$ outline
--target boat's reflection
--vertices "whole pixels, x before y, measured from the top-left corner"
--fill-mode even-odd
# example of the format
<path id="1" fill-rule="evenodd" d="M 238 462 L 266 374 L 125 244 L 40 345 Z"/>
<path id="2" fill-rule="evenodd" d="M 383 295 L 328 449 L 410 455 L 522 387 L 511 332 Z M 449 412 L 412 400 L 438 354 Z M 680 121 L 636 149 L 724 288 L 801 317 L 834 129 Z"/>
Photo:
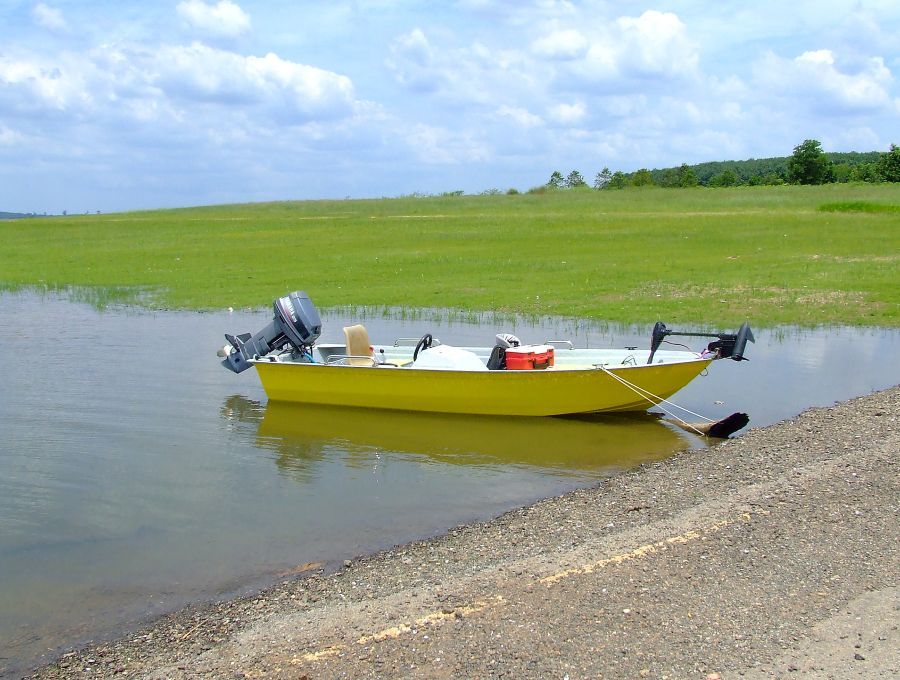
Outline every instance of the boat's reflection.
<path id="1" fill-rule="evenodd" d="M 661 459 L 686 448 L 699 445 L 699 439 L 663 423 L 654 414 L 603 415 L 568 418 L 522 418 L 397 412 L 272 402 L 264 404 L 236 395 L 225 400 L 221 414 L 255 440 L 255 445 L 276 452 L 278 467 L 304 481 L 315 476 L 315 468 L 320 461 L 338 458 L 350 467 L 367 467 L 387 463 L 393 457 L 415 457 L 417 462 L 477 466 L 532 466 L 543 468 L 549 474 L 567 476 L 602 476 L 646 462 Z"/>

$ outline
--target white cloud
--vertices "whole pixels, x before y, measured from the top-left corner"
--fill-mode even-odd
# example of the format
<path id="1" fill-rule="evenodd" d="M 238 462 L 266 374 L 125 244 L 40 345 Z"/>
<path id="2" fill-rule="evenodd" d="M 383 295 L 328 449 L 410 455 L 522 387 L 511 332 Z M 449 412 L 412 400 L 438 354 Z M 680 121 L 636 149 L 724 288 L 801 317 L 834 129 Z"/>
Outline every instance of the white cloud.
<path id="1" fill-rule="evenodd" d="M 568 125 L 577 123 L 583 120 L 586 114 L 586 108 L 584 104 L 580 102 L 572 104 L 561 103 L 551 107 L 550 112 L 551 118 L 560 123 Z"/>
<path id="2" fill-rule="evenodd" d="M 189 46 L 164 46 L 149 65 L 153 69 L 147 77 L 171 97 L 239 105 L 259 105 L 276 118 L 286 120 L 297 117 L 304 119 L 342 117 L 351 113 L 354 101 L 354 88 L 349 78 L 322 69 L 285 60 L 272 53 L 264 57 L 246 56 L 196 43 Z"/>
<path id="3" fill-rule="evenodd" d="M 432 48 L 422 29 L 416 28 L 411 31 L 394 39 L 389 48 L 391 57 L 387 60 L 387 67 L 392 70 L 399 83 L 415 91 L 432 91 L 437 89 L 439 82 L 443 80 L 442 76 L 434 69 Z"/>
<path id="4" fill-rule="evenodd" d="M 736 102 L 732 102 L 724 101 L 720 105 L 717 112 L 723 119 L 731 121 L 740 121 L 744 115 L 743 110 L 740 104 Z"/>
<path id="5" fill-rule="evenodd" d="M 619 54 L 616 48 L 607 41 L 592 44 L 584 58 L 573 65 L 571 71 L 576 77 L 576 81 L 596 82 L 601 81 L 611 81 L 619 78 L 620 73 L 619 60 Z"/>
<path id="6" fill-rule="evenodd" d="M 532 47 L 534 55 L 559 61 L 558 82 L 564 88 L 580 88 L 587 84 L 602 86 L 605 92 L 627 92 L 656 87 L 671 88 L 676 81 L 681 82 L 695 78 L 698 72 L 699 50 L 697 43 L 689 36 L 687 27 L 675 13 L 647 10 L 639 16 L 622 16 L 612 21 L 582 19 L 577 30 L 573 28 L 556 30 L 534 41 Z"/>
<path id="7" fill-rule="evenodd" d="M 615 23 L 620 32 L 617 41 L 620 68 L 643 75 L 683 75 L 693 73 L 697 67 L 698 57 L 696 45 L 688 37 L 686 27 L 679 17 L 673 13 L 648 10 L 639 17 L 621 17 Z"/>
<path id="8" fill-rule="evenodd" d="M 879 12 L 868 3 L 870 7 L 865 7 L 860 2 L 849 14 L 831 23 L 821 40 L 821 44 L 826 44 L 847 57 L 865 57 L 873 55 L 893 55 L 896 63 L 900 64 L 900 35 L 888 22 L 884 22 L 883 11 Z"/>
<path id="9" fill-rule="evenodd" d="M 425 35 L 421 29 L 417 28 L 409 32 L 396 38 L 391 45 L 391 53 L 402 55 L 406 60 L 417 64 L 421 66 L 428 66 L 431 60 L 431 48 Z"/>
<path id="10" fill-rule="evenodd" d="M 487 147 L 467 131 L 456 131 L 441 127 L 420 124 L 413 127 L 409 132 L 408 142 L 411 150 L 419 160 L 427 164 L 452 165 L 462 163 L 481 162 L 487 159 L 490 155 Z"/>
<path id="11" fill-rule="evenodd" d="M 866 125 L 842 128 L 838 133 L 823 141 L 827 149 L 872 150 L 888 151 L 888 148 L 879 148 L 882 143 L 877 133 L 870 127 Z"/>
<path id="12" fill-rule="evenodd" d="M 84 55 L 61 54 L 56 56 L 14 60 L 0 57 L 0 111 L 37 118 L 67 114 L 83 117 L 90 116 L 111 121 L 188 120 L 204 118 L 200 107 L 221 106 L 218 117 L 223 125 L 232 120 L 244 125 L 247 118 L 262 127 L 274 121 L 286 124 L 330 123 L 353 116 L 357 106 L 352 80 L 340 74 L 283 59 L 271 52 L 263 57 L 247 56 L 195 43 L 189 46 L 167 45 L 155 51 L 138 46 L 102 46 Z"/>
<path id="13" fill-rule="evenodd" d="M 603 97 L 599 101 L 600 108 L 604 115 L 608 117 L 623 119 L 633 117 L 644 112 L 648 104 L 646 95 L 640 94 L 631 96 L 619 95 L 612 95 Z"/>
<path id="14" fill-rule="evenodd" d="M 250 18 L 239 6 L 230 0 L 221 0 L 216 4 L 208 4 L 200 0 L 184 0 L 178 4 L 176 9 L 179 15 L 191 26 L 212 36 L 234 38 L 250 30 Z"/>
<path id="15" fill-rule="evenodd" d="M 675 97 L 662 97 L 660 101 L 660 109 L 665 112 L 666 122 L 669 128 L 694 129 L 713 123 L 713 119 L 725 116 L 725 112 L 717 106 L 714 111 L 702 108 L 693 100 Z"/>
<path id="16" fill-rule="evenodd" d="M 20 59 L 16 60 L 0 57 L 0 102 L 0 111 L 23 114 L 38 114 L 54 112 L 81 111 L 93 98 L 85 81 L 90 68 L 81 57 L 66 55 L 64 66 L 58 66 L 55 61 L 40 59 L 30 60 Z"/>
<path id="17" fill-rule="evenodd" d="M 390 47 L 390 57 L 386 62 L 397 82 L 414 93 L 433 95 L 454 106 L 480 105 L 488 116 L 502 106 L 517 106 L 516 102 L 521 92 L 533 96 L 544 88 L 540 75 L 522 52 L 494 45 L 489 47 L 479 42 L 463 47 L 441 47 L 433 45 L 419 28 L 394 39 Z"/>
<path id="18" fill-rule="evenodd" d="M 590 43 L 583 34 L 573 29 L 567 29 L 553 32 L 534 41 L 531 46 L 534 53 L 542 57 L 561 60 L 571 60 L 583 57 L 586 53 Z"/>
<path id="19" fill-rule="evenodd" d="M 67 25 L 61 11 L 55 8 L 50 7 L 43 3 L 39 3 L 33 7 L 31 14 L 34 21 L 39 25 L 52 31 L 62 31 L 66 29 Z"/>
<path id="20" fill-rule="evenodd" d="M 894 80 L 882 57 L 870 57 L 858 62 L 858 71 L 849 73 L 842 71 L 832 51 L 826 49 L 805 52 L 793 59 L 785 59 L 768 52 L 758 63 L 755 70 L 756 81 L 765 89 L 789 99 L 799 98 L 805 101 L 819 113 L 856 112 L 874 111 L 892 106 L 891 88 Z"/>
<path id="21" fill-rule="evenodd" d="M 795 59 L 798 64 L 821 65 L 833 66 L 834 60 L 832 53 L 828 50 L 819 50 L 815 51 L 809 51 L 805 52 Z"/>
<path id="22" fill-rule="evenodd" d="M 502 118 L 510 119 L 520 127 L 527 128 L 537 127 L 543 124 L 542 119 L 538 116 L 521 107 L 508 106 L 504 105 L 497 110 L 497 114 Z"/>
<path id="23" fill-rule="evenodd" d="M 23 135 L 4 125 L 0 124 L 0 146 L 12 146 L 20 143 L 23 139 Z"/>

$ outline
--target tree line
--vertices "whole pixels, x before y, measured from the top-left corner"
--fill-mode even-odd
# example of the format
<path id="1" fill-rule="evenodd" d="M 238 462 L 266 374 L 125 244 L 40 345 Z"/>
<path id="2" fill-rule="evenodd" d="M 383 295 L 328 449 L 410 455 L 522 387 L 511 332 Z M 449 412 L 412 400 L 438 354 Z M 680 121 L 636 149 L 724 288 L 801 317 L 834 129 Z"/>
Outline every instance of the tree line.
<path id="1" fill-rule="evenodd" d="M 682 164 L 678 167 L 652 170 L 644 168 L 631 173 L 612 171 L 606 166 L 596 174 L 591 186 L 595 189 L 620 189 L 643 186 L 680 187 L 694 187 L 698 186 L 719 187 L 794 184 L 818 184 L 852 182 L 900 182 L 900 148 L 892 143 L 889 152 L 874 152 L 825 153 L 818 140 L 809 139 L 794 147 L 792 156 L 738 161 L 708 162 L 695 165 Z M 554 171 L 546 185 L 537 189 L 566 189 L 589 188 L 588 182 L 578 170 L 573 170 L 565 177 L 558 171 Z"/>

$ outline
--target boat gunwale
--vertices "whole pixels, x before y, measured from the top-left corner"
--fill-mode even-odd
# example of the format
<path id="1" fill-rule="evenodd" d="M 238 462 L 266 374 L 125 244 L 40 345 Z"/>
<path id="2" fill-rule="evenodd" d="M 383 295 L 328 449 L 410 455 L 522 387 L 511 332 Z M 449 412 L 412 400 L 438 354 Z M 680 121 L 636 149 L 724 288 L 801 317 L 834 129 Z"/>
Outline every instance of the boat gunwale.
<path id="1" fill-rule="evenodd" d="M 484 371 L 480 370 L 431 367 L 416 367 L 411 362 L 401 365 L 395 364 L 390 361 L 379 362 L 375 356 L 372 364 L 357 365 L 341 362 L 318 362 L 300 361 L 292 359 L 282 361 L 272 354 L 248 360 L 251 365 L 271 365 L 338 368 L 369 369 L 375 368 L 386 369 L 402 369 L 406 371 L 438 373 L 506 375 L 544 373 L 556 374 L 564 372 L 587 372 L 595 370 L 618 371 L 623 370 L 646 369 L 652 367 L 669 366 L 704 362 L 708 364 L 716 359 L 712 356 L 703 356 L 696 352 L 680 350 L 669 350 L 664 357 L 669 360 L 664 361 L 660 360 L 653 363 L 615 363 L 609 362 L 567 363 L 567 358 L 552 366 L 542 368 L 509 370 L 505 369 Z M 587 349 L 579 352 L 623 352 L 627 350 Z M 470 351 L 483 348 L 460 348 Z M 685 356 L 672 357 L 676 354 Z M 632 351 L 628 356 L 634 356 Z"/>

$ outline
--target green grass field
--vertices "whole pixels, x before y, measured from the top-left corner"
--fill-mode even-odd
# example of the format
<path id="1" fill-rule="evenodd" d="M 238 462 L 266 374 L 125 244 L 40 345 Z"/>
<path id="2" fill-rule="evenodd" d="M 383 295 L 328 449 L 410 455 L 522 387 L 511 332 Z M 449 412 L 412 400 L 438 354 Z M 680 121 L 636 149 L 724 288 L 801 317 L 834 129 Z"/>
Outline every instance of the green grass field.
<path id="1" fill-rule="evenodd" d="M 7 289 L 86 287 L 95 300 L 140 300 L 149 306 L 200 309 L 269 305 L 274 298 L 295 289 L 305 289 L 320 308 L 349 305 L 386 306 L 563 315 L 619 322 L 688 322 L 728 326 L 749 318 L 756 325 L 841 323 L 886 326 L 900 326 L 900 185 L 846 185 L 800 186 L 557 192 L 543 194 L 289 202 L 0 221 L 0 286 Z"/>

